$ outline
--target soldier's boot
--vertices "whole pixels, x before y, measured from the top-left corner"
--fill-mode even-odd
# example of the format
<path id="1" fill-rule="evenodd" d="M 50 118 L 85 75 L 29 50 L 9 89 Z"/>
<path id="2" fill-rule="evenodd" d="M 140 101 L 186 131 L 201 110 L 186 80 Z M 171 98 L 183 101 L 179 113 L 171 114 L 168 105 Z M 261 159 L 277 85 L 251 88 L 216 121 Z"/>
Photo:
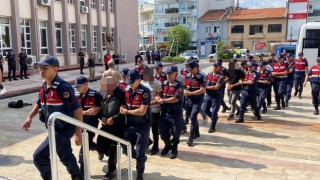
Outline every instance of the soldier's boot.
<path id="1" fill-rule="evenodd" d="M 319 110 L 317 106 L 315 106 L 315 110 L 313 114 L 316 115 L 318 115 L 319 114 Z"/>
<path id="2" fill-rule="evenodd" d="M 174 145 L 172 148 L 172 150 L 170 155 L 170 159 L 175 159 L 178 155 L 177 145 Z"/>
<path id="3" fill-rule="evenodd" d="M 288 104 L 289 100 L 287 98 L 285 101 L 285 107 L 288 107 Z"/>
<path id="4" fill-rule="evenodd" d="M 276 110 L 281 110 L 280 104 L 276 104 L 278 105 L 273 109 Z"/>
<path id="5" fill-rule="evenodd" d="M 240 113 L 239 117 L 237 121 L 234 122 L 238 123 L 244 123 L 244 113 Z"/>
<path id="6" fill-rule="evenodd" d="M 215 129 L 216 124 L 213 122 L 212 121 L 208 130 L 208 133 L 212 133 L 216 131 L 216 127 Z"/>
<path id="7" fill-rule="evenodd" d="M 189 116 L 186 116 L 185 120 L 185 124 L 189 124 Z"/>
<path id="8" fill-rule="evenodd" d="M 300 90 L 298 94 L 298 98 L 301 99 L 302 99 L 302 95 L 301 97 L 302 91 Z"/>
<path id="9" fill-rule="evenodd" d="M 136 179 L 137 180 L 143 180 L 143 173 L 138 173 Z"/>
<path id="10" fill-rule="evenodd" d="M 261 120 L 262 118 L 259 111 L 260 110 L 256 111 L 256 118 L 257 120 Z"/>
<path id="11" fill-rule="evenodd" d="M 282 109 L 285 109 L 286 105 L 285 101 L 283 100 L 282 99 L 281 106 L 282 104 Z"/>
<path id="12" fill-rule="evenodd" d="M 298 92 L 297 89 L 295 89 L 294 96 L 297 96 Z"/>
<path id="13" fill-rule="evenodd" d="M 161 151 L 161 155 L 164 156 L 167 154 L 168 154 L 168 153 L 172 148 L 171 142 L 169 141 L 165 141 L 165 146 L 163 150 Z"/>

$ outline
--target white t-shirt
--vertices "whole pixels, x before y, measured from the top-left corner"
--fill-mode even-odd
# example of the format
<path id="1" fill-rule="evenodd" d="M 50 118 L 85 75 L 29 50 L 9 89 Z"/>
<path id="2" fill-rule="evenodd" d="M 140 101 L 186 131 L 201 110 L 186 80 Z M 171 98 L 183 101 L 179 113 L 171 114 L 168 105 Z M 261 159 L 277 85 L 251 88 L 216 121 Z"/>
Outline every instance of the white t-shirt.
<path id="1" fill-rule="evenodd" d="M 141 84 L 150 89 L 151 93 L 151 101 L 154 101 L 157 94 L 162 91 L 162 83 L 158 80 L 155 79 L 155 80 L 151 82 L 152 81 L 141 81 Z M 159 113 L 161 111 L 161 107 L 160 104 L 150 105 L 151 111 L 153 113 Z"/>

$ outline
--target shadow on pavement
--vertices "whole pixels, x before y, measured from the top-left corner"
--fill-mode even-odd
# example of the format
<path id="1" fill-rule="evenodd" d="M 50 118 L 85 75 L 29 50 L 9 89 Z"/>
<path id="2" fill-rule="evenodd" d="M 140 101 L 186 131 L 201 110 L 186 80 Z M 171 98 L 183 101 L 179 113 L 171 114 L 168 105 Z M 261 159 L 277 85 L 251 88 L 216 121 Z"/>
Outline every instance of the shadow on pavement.
<path id="1" fill-rule="evenodd" d="M 222 157 L 213 155 L 204 154 L 197 152 L 180 151 L 178 152 L 183 152 L 179 154 L 178 159 L 185 161 L 194 162 L 198 163 L 198 162 L 214 164 L 214 165 L 222 167 L 237 168 L 248 168 L 256 170 L 259 170 L 267 168 L 265 165 L 260 164 L 256 164 L 249 162 L 237 159 L 231 158 Z"/>
<path id="2" fill-rule="evenodd" d="M 25 160 L 24 157 L 20 156 L 18 156 L 4 155 L 6 156 L 0 155 L 0 166 L 16 166 L 20 164 L 33 164 L 33 160 Z"/>

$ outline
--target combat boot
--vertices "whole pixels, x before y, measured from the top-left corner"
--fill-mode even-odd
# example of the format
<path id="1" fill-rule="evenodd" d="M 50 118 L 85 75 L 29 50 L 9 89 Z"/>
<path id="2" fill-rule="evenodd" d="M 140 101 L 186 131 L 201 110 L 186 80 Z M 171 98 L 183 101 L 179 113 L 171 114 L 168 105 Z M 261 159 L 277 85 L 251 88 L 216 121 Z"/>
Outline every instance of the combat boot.
<path id="1" fill-rule="evenodd" d="M 143 173 L 138 173 L 136 179 L 137 180 L 143 180 Z"/>
<path id="2" fill-rule="evenodd" d="M 170 156 L 170 159 L 174 159 L 178 156 L 178 152 L 176 144 L 175 146 L 173 146 Z"/>
<path id="3" fill-rule="evenodd" d="M 211 122 L 211 124 L 208 130 L 208 133 L 212 133 L 216 131 L 215 127 L 215 123 Z"/>
<path id="4" fill-rule="evenodd" d="M 171 145 L 170 141 L 166 141 L 165 144 L 165 146 L 163 150 L 162 150 L 160 154 L 163 156 L 164 156 L 172 149 L 172 145 Z"/>
<path id="5" fill-rule="evenodd" d="M 280 104 L 276 104 L 278 105 L 273 109 L 276 110 L 281 110 Z"/>
<path id="6" fill-rule="evenodd" d="M 298 98 L 301 99 L 302 99 L 301 95 L 302 93 L 303 92 L 299 91 Z"/>
<path id="7" fill-rule="evenodd" d="M 190 136 L 188 139 L 187 144 L 190 148 L 193 144 L 193 137 Z"/>
<path id="8" fill-rule="evenodd" d="M 294 95 L 295 96 L 297 96 L 298 93 L 297 90 L 295 90 Z"/>
<path id="9" fill-rule="evenodd" d="M 317 109 L 316 108 L 313 114 L 316 115 L 320 114 L 319 113 L 319 110 Z"/>
<path id="10" fill-rule="evenodd" d="M 285 109 L 286 105 L 285 107 L 285 101 L 283 99 L 282 104 L 282 109 Z"/>
<path id="11" fill-rule="evenodd" d="M 285 103 L 285 107 L 288 107 L 288 101 L 290 100 L 286 100 Z"/>
<path id="12" fill-rule="evenodd" d="M 73 179 L 71 180 L 84 180 L 84 177 L 81 175 L 78 175 L 70 177 Z"/>
<path id="13" fill-rule="evenodd" d="M 236 123 L 244 123 L 244 114 L 242 113 L 240 113 L 240 115 L 237 121 L 234 122 Z"/>

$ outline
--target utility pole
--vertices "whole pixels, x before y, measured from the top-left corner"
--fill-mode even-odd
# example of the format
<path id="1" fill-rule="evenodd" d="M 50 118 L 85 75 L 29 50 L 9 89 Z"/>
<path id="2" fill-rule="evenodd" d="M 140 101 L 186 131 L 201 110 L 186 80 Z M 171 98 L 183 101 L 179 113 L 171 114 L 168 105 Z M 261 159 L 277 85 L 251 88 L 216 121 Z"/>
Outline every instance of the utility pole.
<path id="1" fill-rule="evenodd" d="M 292 25 L 290 28 L 291 33 L 290 31 L 290 46 L 292 42 Z"/>

